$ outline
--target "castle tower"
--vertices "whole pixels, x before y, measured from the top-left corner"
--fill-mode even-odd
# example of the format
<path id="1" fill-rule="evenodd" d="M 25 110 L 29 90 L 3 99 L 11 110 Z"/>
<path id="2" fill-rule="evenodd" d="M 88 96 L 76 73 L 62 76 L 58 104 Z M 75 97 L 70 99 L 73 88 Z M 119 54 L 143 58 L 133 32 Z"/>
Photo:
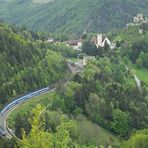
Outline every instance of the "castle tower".
<path id="1" fill-rule="evenodd" d="M 97 37 L 97 44 L 98 46 L 102 46 L 103 37 L 102 34 L 98 34 Z"/>
<path id="2" fill-rule="evenodd" d="M 144 15 L 142 14 L 137 14 L 137 17 L 139 21 L 143 21 L 144 19 Z"/>

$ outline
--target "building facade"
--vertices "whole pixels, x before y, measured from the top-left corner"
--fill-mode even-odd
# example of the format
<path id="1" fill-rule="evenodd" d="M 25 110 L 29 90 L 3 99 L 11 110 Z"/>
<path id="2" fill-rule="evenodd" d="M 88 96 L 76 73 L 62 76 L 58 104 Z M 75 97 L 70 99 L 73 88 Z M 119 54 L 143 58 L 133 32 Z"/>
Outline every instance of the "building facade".
<path id="1" fill-rule="evenodd" d="M 116 47 L 116 43 L 111 42 L 108 37 L 103 37 L 103 35 L 102 34 L 98 34 L 92 38 L 92 42 L 94 42 L 96 44 L 97 48 L 100 47 L 104 47 L 106 43 L 107 44 L 108 44 L 110 48 L 110 49 L 114 49 Z"/>

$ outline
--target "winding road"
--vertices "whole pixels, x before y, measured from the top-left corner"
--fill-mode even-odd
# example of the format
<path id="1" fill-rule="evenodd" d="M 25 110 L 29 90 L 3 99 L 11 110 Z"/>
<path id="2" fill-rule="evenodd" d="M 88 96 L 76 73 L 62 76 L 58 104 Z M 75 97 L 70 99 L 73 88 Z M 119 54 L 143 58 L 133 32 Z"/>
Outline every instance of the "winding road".
<path id="1" fill-rule="evenodd" d="M 134 79 L 140 92 L 142 92 L 141 83 L 140 79 L 138 78 L 136 74 L 134 74 Z M 126 71 L 129 71 L 129 67 L 128 69 L 127 65 L 125 65 Z"/>

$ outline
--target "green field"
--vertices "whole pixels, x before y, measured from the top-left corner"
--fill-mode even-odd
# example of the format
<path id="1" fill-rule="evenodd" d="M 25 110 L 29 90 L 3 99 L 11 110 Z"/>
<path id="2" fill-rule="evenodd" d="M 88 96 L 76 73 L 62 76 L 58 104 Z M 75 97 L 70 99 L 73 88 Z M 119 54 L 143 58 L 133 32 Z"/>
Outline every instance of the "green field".
<path id="1" fill-rule="evenodd" d="M 140 80 L 148 84 L 148 69 L 144 68 L 140 68 L 142 69 L 136 67 L 135 65 L 130 65 L 129 67 L 131 68 Z"/>
<path id="2" fill-rule="evenodd" d="M 32 110 L 36 105 L 37 107 L 37 104 L 42 104 L 40 105 L 46 106 L 50 103 L 51 103 L 53 96 L 52 98 L 53 93 L 49 92 L 46 93 L 39 96 L 35 97 L 21 105 L 10 114 L 7 120 L 8 124 L 9 127 L 12 128 L 14 123 L 14 120 L 17 114 L 23 115 L 24 114 L 28 111 Z"/>
<path id="3" fill-rule="evenodd" d="M 92 139 L 96 138 L 95 139 L 98 145 L 99 144 L 105 145 L 108 144 L 119 143 L 119 141 L 118 137 L 105 129 L 96 124 L 93 123 L 88 120 L 87 119 L 87 118 L 83 116 L 84 117 L 80 119 L 82 120 L 76 119 L 77 121 L 79 132 L 79 139 L 78 139 L 81 144 L 84 143 L 86 143 L 88 139 Z M 54 93 L 51 93 L 49 92 L 44 94 L 33 98 L 29 101 L 26 102 L 13 111 L 10 115 L 7 120 L 8 124 L 9 127 L 13 129 L 14 121 L 15 118 L 17 114 L 21 114 L 22 115 L 26 113 L 26 112 L 31 110 L 38 104 L 40 104 L 44 106 L 48 106 L 52 101 L 54 98 Z"/>
<path id="4" fill-rule="evenodd" d="M 83 120 L 79 121 L 78 121 L 79 137 L 79 143 L 84 144 L 88 143 L 89 138 L 90 139 L 94 139 L 95 138 L 97 145 L 117 144 L 119 144 L 119 140 L 116 135 L 115 135 L 98 125 L 93 123 L 85 118 Z"/>

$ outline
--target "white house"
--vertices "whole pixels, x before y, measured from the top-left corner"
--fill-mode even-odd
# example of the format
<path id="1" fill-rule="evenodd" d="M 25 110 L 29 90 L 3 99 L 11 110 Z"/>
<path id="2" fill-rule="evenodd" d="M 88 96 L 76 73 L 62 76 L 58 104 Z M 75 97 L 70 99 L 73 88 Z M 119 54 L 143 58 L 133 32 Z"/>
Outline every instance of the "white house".
<path id="1" fill-rule="evenodd" d="M 104 47 L 106 43 L 108 44 L 111 49 L 114 49 L 116 47 L 116 43 L 111 42 L 108 38 L 109 37 L 105 37 L 105 39 L 102 34 L 99 34 L 95 36 L 92 38 L 92 40 L 96 45 L 98 47 Z"/>
<path id="2" fill-rule="evenodd" d="M 52 38 L 48 38 L 47 41 L 47 43 L 53 43 L 54 41 L 54 39 Z"/>
<path id="3" fill-rule="evenodd" d="M 106 36 L 105 38 L 102 42 L 102 47 L 104 47 L 106 43 L 109 45 L 111 44 L 111 42 Z"/>

